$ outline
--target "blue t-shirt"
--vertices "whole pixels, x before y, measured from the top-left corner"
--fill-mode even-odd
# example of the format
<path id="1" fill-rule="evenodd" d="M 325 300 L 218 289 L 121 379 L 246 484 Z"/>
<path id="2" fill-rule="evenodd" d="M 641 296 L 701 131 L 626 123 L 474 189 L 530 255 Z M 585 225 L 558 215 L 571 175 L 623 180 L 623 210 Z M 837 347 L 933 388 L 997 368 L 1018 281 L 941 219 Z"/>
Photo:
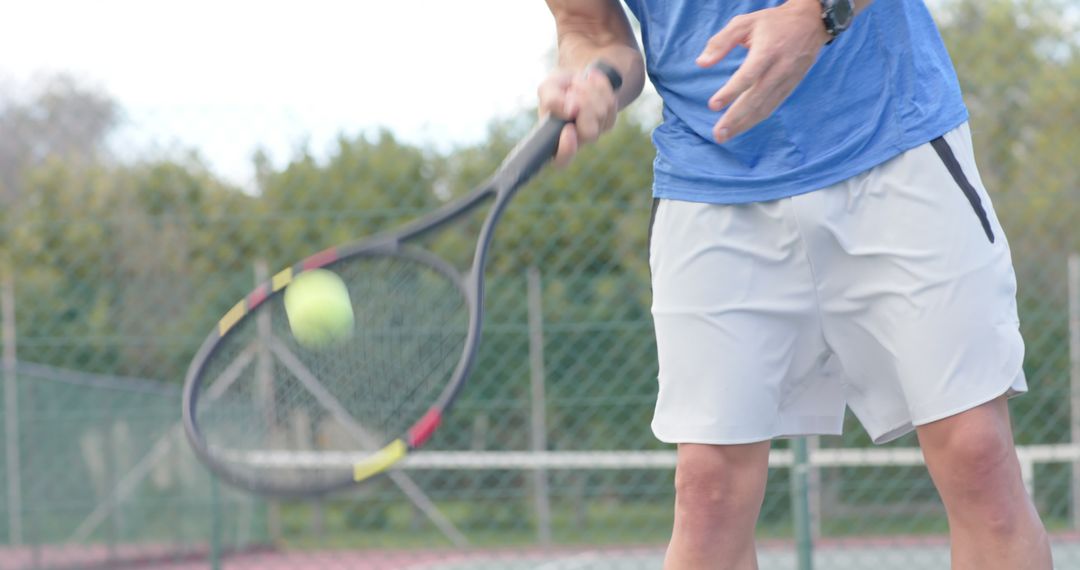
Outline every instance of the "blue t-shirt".
<path id="1" fill-rule="evenodd" d="M 712 128 L 721 115 L 707 108 L 707 101 L 741 64 L 748 50 L 739 47 L 713 68 L 700 68 L 694 63 L 709 39 L 734 16 L 782 4 L 782 0 L 624 0 L 641 25 L 648 75 L 663 99 L 663 123 L 652 133 L 657 152 L 654 167 L 654 196 L 697 202 L 734 203 L 770 200 L 812 191 L 851 177 L 953 129 L 968 119 L 956 75 L 931 15 L 922 0 L 878 0 L 856 17 L 851 28 L 820 52 L 819 58 L 793 93 L 769 118 L 721 146 L 713 141 Z"/>

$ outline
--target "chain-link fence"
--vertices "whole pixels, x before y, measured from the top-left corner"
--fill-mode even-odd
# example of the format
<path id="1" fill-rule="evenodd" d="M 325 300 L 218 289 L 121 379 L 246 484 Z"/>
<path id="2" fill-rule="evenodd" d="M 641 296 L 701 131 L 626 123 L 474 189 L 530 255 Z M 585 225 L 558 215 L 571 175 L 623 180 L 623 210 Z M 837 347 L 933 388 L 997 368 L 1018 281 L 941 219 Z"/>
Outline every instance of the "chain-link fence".
<path id="1" fill-rule="evenodd" d="M 308 254 L 418 217 L 471 187 L 485 176 L 531 123 L 530 115 L 495 122 L 485 143 L 442 152 L 402 142 L 389 133 L 340 139 L 325 157 L 302 152 L 283 166 L 256 155 L 254 184 L 243 187 L 219 176 L 194 154 L 117 147 L 115 133 L 140 129 L 114 102 L 62 76 L 0 98 L 0 330 L 4 451 L 0 456 L 0 569 L 61 568 L 429 568 L 658 568 L 672 526 L 674 453 L 648 430 L 657 386 L 646 249 L 656 108 L 645 101 L 566 170 L 547 172 L 515 199 L 495 237 L 490 264 L 485 333 L 478 364 L 455 410 L 430 444 L 402 468 L 435 508 L 424 508 L 385 477 L 315 502 L 267 501 L 218 485 L 192 457 L 179 427 L 181 378 L 196 348 L 217 319 L 261 277 Z M 956 0 L 932 4 L 962 79 L 983 179 L 1010 240 L 1017 273 L 1030 393 L 1011 402 L 1024 477 L 1053 538 L 1058 568 L 1080 568 L 1080 371 L 1080 260 L 1080 207 L 1080 34 L 1075 7 L 1053 0 L 1023 2 Z M 897 568 L 947 568 L 947 522 L 912 435 L 878 448 L 852 420 L 844 436 L 776 443 L 758 533 L 761 568 Z"/>

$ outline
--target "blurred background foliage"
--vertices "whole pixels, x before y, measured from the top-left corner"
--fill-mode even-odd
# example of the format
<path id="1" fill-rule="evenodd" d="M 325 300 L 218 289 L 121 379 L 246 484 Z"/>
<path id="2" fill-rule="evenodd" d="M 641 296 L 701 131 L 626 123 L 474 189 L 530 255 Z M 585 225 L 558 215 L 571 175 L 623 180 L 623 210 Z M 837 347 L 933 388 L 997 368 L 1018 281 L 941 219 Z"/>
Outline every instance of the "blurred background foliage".
<path id="1" fill-rule="evenodd" d="M 0 96 L 0 197 L 6 205 L 0 213 L 0 251 L 12 261 L 22 290 L 32 292 L 33 302 L 20 303 L 20 337 L 26 342 L 48 339 L 55 348 L 86 353 L 80 358 L 64 357 L 86 368 L 148 375 L 179 382 L 184 361 L 215 316 L 249 286 L 253 260 L 263 259 L 276 269 L 322 248 L 370 234 L 421 215 L 478 184 L 533 122 L 531 113 L 494 121 L 485 143 L 439 152 L 398 141 L 390 131 L 341 138 L 322 161 L 303 150 L 279 169 L 257 152 L 255 189 L 242 189 L 214 175 L 194 151 L 144 159 L 110 153 L 109 137 L 122 123 L 123 111 L 107 95 L 86 88 L 70 77 L 59 75 L 28 94 Z M 1018 265 L 1036 264 L 1047 272 L 1034 278 L 1058 283 L 1065 253 L 1080 249 L 1072 208 L 1080 183 L 1077 111 L 1080 107 L 1080 45 L 1074 7 L 1051 0 L 952 0 L 939 3 L 935 11 L 962 81 L 982 175 L 1011 238 Z M 546 174 L 518 197 L 499 231 L 496 257 L 490 270 L 493 275 L 516 274 L 535 264 L 554 274 L 629 275 L 647 282 L 646 233 L 653 152 L 648 137 L 657 109 L 625 115 L 615 130 L 566 169 Z M 553 299 L 549 309 L 607 318 L 612 311 L 641 316 L 648 300 L 602 280 L 588 290 L 552 285 L 580 299 Z M 170 344 L 155 358 L 121 352 L 129 339 L 149 340 L 141 329 L 151 322 L 156 336 Z M 208 286 L 240 274 L 234 289 Z M 1043 289 L 1033 285 L 1021 288 L 1032 293 Z"/>

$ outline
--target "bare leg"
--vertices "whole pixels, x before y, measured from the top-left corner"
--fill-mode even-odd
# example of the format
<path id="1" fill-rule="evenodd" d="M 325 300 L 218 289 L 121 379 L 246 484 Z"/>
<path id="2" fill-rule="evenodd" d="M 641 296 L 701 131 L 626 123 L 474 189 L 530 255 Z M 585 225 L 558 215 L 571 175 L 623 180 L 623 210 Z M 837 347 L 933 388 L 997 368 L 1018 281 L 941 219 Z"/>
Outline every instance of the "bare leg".
<path id="1" fill-rule="evenodd" d="M 665 570 L 754 570 L 758 569 L 754 544 L 754 530 L 763 500 L 767 476 L 770 442 L 741 445 L 722 445 L 679 444 L 675 482 L 676 492 L 674 526 L 664 565 Z"/>
<path id="2" fill-rule="evenodd" d="M 1033 504 L 1024 487 L 1013 441 L 1007 404 L 1003 397 L 970 410 L 918 428 L 918 436 L 929 470 L 946 508 L 950 528 L 953 570 L 1052 570 L 1052 564 L 1048 538 Z"/>

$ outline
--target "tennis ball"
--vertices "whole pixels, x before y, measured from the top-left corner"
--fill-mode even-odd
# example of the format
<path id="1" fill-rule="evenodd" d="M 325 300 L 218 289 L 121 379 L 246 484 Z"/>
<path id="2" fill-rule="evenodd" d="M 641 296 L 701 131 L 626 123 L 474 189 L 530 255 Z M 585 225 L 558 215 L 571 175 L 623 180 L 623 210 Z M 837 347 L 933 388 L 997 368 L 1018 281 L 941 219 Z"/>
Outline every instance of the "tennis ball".
<path id="1" fill-rule="evenodd" d="M 349 338 L 353 331 L 355 318 L 347 287 L 340 277 L 331 271 L 320 269 L 314 269 L 300 274 L 286 287 L 284 295 L 284 304 L 290 327 L 294 336 L 301 345 L 314 348 L 324 347 Z"/>

